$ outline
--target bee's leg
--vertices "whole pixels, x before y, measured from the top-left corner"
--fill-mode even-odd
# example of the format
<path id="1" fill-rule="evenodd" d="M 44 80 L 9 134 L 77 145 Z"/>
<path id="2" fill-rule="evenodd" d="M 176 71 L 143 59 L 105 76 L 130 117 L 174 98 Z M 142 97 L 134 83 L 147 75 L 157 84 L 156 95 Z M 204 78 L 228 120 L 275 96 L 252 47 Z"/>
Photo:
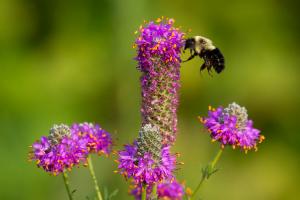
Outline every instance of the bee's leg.
<path id="1" fill-rule="evenodd" d="M 206 67 L 205 63 L 203 63 L 200 69 L 200 75 L 202 75 L 202 72 Z"/>
<path id="2" fill-rule="evenodd" d="M 213 76 L 211 72 L 211 67 L 213 66 L 209 65 L 208 64 L 207 68 L 208 73 L 212 78 Z"/>
<path id="3" fill-rule="evenodd" d="M 200 73 L 201 72 L 206 68 L 206 64 L 204 63 L 203 63 L 200 69 Z"/>
<path id="4" fill-rule="evenodd" d="M 187 60 L 181 62 L 186 62 L 194 58 L 197 54 L 195 52 L 194 54 L 190 56 Z"/>

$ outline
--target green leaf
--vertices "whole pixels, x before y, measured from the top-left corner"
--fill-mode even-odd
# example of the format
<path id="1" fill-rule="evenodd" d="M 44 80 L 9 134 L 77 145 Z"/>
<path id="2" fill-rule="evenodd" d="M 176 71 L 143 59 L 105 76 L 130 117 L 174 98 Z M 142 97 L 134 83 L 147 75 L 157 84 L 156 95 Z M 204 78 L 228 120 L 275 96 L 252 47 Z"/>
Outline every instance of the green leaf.
<path id="1" fill-rule="evenodd" d="M 118 194 L 119 190 L 120 189 L 115 189 L 109 196 L 109 200 L 113 198 L 112 197 L 116 196 Z"/>
<path id="2" fill-rule="evenodd" d="M 108 190 L 107 187 L 104 187 L 104 200 L 109 200 Z"/>

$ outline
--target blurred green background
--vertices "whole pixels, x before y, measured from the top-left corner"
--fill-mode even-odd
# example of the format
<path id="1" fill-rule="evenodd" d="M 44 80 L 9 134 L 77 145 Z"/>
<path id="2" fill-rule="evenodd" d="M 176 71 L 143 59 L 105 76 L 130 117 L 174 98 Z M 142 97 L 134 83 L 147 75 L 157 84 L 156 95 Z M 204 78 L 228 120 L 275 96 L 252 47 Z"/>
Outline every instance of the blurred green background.
<path id="1" fill-rule="evenodd" d="M 133 33 L 145 19 L 150 20 L 163 15 L 174 18 L 177 26 L 182 26 L 182 30 L 193 29 L 189 36 L 200 35 L 210 37 L 224 53 L 226 60 L 226 71 L 212 78 L 205 72 L 200 77 L 199 70 L 202 61 L 198 59 L 182 64 L 182 87 L 180 91 L 179 124 L 179 135 L 173 151 L 183 155 L 178 159 L 186 164 L 178 171 L 178 179 L 185 182 L 190 187 L 194 189 L 200 178 L 201 167 L 208 162 L 218 149 L 218 145 L 210 143 L 209 137 L 197 119 L 197 115 L 206 115 L 208 105 L 219 106 L 235 101 L 248 108 L 250 117 L 266 137 L 258 152 L 251 152 L 246 155 L 238 150 L 227 149 L 219 163 L 221 170 L 206 183 L 201 191 L 202 199 L 259 200 L 299 199 L 300 136 L 299 131 L 299 60 L 299 6 L 294 1 L 262 0 L 243 1 L 233 0 L 204 1 L 198 0 L 187 1 L 103 0 L 70 1 L 54 0 L 1 0 L 0 5 L 0 124 L 1 128 L 0 151 L 1 160 L 0 199 L 49 200 L 67 198 L 61 176 L 51 177 L 27 161 L 28 146 L 41 136 L 47 134 L 53 123 L 67 123 L 88 121 L 99 123 L 116 137 L 116 149 L 120 149 L 122 144 L 130 142 L 136 137 L 140 126 L 140 93 L 139 78 L 140 74 L 136 69 L 137 64 L 133 59 L 136 51 L 131 47 L 136 37 Z M 116 199 L 131 199 L 127 194 L 127 184 L 121 176 L 113 173 L 117 165 L 110 159 L 94 157 L 97 175 L 101 185 L 107 186 L 110 190 L 121 189 Z M 75 194 L 75 199 L 84 199 L 88 195 L 93 195 L 92 182 L 85 167 L 73 170 L 70 176 L 72 187 L 79 189 Z"/>

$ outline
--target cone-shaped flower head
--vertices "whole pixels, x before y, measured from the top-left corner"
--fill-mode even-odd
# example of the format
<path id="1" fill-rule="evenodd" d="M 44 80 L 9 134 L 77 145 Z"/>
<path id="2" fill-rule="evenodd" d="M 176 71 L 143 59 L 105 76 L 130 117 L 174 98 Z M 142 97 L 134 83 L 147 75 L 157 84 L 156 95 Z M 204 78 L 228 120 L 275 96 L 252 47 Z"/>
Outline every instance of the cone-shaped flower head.
<path id="1" fill-rule="evenodd" d="M 174 19 L 159 19 L 155 22 L 150 22 L 143 27 L 142 25 L 139 30 L 140 34 L 136 41 L 137 51 L 138 55 L 136 59 L 138 62 L 138 69 L 143 73 L 140 79 L 142 90 L 142 106 L 141 110 L 142 116 L 142 125 L 151 124 L 158 127 L 163 138 L 163 143 L 168 144 L 172 144 L 175 140 L 177 129 L 177 118 L 178 96 L 178 92 L 180 85 L 180 50 L 184 43 L 183 38 L 184 34 L 177 29 L 173 27 Z"/>
<path id="2" fill-rule="evenodd" d="M 96 153 L 100 154 L 102 153 L 107 155 L 111 152 L 112 146 L 112 139 L 110 134 L 99 126 L 98 124 L 93 125 L 95 124 L 84 122 L 86 123 L 82 123 L 78 124 L 76 123 L 71 126 L 71 131 L 72 135 L 79 137 L 77 138 L 85 139 L 87 142 L 87 148 L 90 154 L 91 153 Z"/>
<path id="3" fill-rule="evenodd" d="M 48 138 L 50 141 L 52 145 L 56 145 L 56 144 L 60 143 L 64 136 L 65 137 L 69 137 L 71 136 L 71 132 L 69 127 L 68 126 L 63 124 L 57 125 L 55 124 L 50 130 L 50 132 Z"/>
<path id="4" fill-rule="evenodd" d="M 223 147 L 226 145 L 230 145 L 234 148 L 239 147 L 247 152 L 248 150 L 253 149 L 257 150 L 257 143 L 261 143 L 264 139 L 264 135 L 260 135 L 260 130 L 253 128 L 253 124 L 252 120 L 249 120 L 246 108 L 242 107 L 235 103 L 233 103 L 228 105 L 228 107 L 224 109 L 220 107 L 216 109 L 209 107 L 208 117 L 203 117 L 199 119 L 209 131 L 214 142 L 215 141 L 219 141 Z"/>
<path id="5" fill-rule="evenodd" d="M 148 124 L 144 125 L 139 133 L 139 136 L 137 140 L 138 154 L 139 156 L 143 156 L 147 153 L 151 154 L 152 157 L 155 162 L 158 163 L 161 159 L 162 140 L 162 136 L 159 133 L 159 131 L 157 127 L 152 127 L 152 125 L 151 124 Z"/>
<path id="6" fill-rule="evenodd" d="M 158 150 L 161 137 L 159 132 L 154 128 L 150 125 L 145 125 L 142 129 L 139 137 L 137 141 L 132 145 L 125 145 L 125 150 L 119 151 L 118 167 L 120 174 L 124 175 L 127 178 L 133 178 L 134 184 L 145 184 L 149 185 L 166 179 L 172 178 L 172 173 L 175 168 L 176 160 L 175 156 L 170 154 L 170 146 L 161 146 Z"/>
<path id="7" fill-rule="evenodd" d="M 50 173 L 56 175 L 62 172 L 67 169 L 70 170 L 74 165 L 78 165 L 81 162 L 85 162 L 85 159 L 88 152 L 86 146 L 86 141 L 82 139 L 78 139 L 70 134 L 70 130 L 67 125 L 62 124 L 60 125 L 55 125 L 51 128 L 49 137 L 42 136 L 40 140 L 35 142 L 32 146 L 32 152 L 30 152 L 30 159 L 35 160 L 38 167 L 42 167 L 45 171 Z"/>

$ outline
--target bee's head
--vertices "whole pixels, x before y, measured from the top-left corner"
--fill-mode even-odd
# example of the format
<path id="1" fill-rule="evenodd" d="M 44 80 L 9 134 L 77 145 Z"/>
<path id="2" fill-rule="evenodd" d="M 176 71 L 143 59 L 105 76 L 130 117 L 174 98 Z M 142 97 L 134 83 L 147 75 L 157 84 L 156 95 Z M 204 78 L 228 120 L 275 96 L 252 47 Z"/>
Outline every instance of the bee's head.
<path id="1" fill-rule="evenodd" d="M 185 45 L 184 50 L 185 50 L 189 48 L 190 49 L 194 49 L 195 47 L 195 42 L 196 42 L 194 38 L 189 38 L 185 41 Z"/>

